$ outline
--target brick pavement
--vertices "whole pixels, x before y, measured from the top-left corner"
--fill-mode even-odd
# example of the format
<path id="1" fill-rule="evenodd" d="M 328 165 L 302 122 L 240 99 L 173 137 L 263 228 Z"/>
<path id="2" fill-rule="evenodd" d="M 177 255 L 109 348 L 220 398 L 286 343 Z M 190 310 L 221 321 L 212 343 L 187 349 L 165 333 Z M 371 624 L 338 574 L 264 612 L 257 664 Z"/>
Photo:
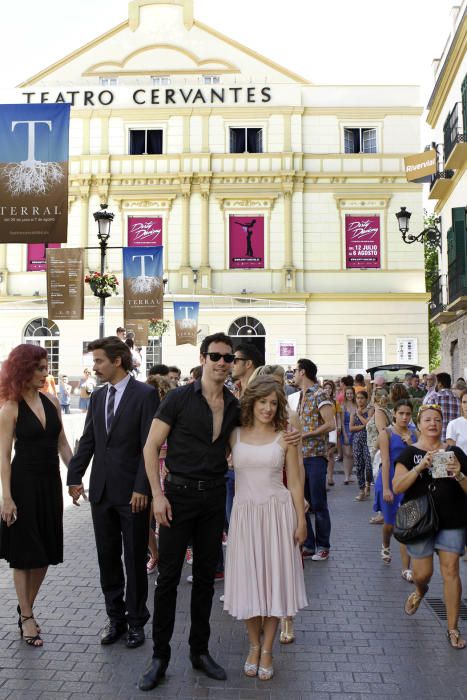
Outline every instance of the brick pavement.
<path id="1" fill-rule="evenodd" d="M 212 652 L 228 671 L 228 682 L 214 682 L 192 670 L 187 659 L 190 585 L 185 580 L 190 568 L 186 566 L 179 591 L 177 620 L 173 643 L 173 657 L 165 682 L 151 693 L 140 693 L 136 686 L 137 677 L 151 653 L 150 642 L 135 650 L 127 650 L 121 641 L 109 648 L 99 645 L 99 632 L 105 619 L 88 504 L 65 510 L 65 564 L 51 569 L 36 606 L 36 614 L 43 627 L 44 649 L 30 649 L 20 641 L 14 612 L 16 606 L 10 574 L 4 562 L 0 563 L 0 699 L 89 700 L 128 700 L 159 697 L 171 700 L 214 698 L 221 700 L 351 700 L 387 700 L 397 698 L 453 700 L 467 696 L 467 653 L 450 649 L 444 636 L 444 625 L 424 602 L 414 618 L 405 617 L 402 607 L 411 587 L 401 579 L 397 554 L 389 568 L 379 561 L 380 527 L 367 525 L 372 504 L 355 502 L 356 488 L 343 486 L 340 474 L 330 497 L 333 525 L 333 555 L 327 563 L 306 562 L 305 572 L 310 605 L 296 617 L 297 643 L 275 649 L 276 676 L 270 683 L 245 678 L 241 670 L 247 646 L 243 625 L 224 614 L 218 598 L 223 589 L 217 584 L 212 619 Z M 440 575 L 435 574 L 430 596 L 441 596 Z M 462 563 L 465 584 L 467 563 Z M 150 579 L 150 595 L 154 584 L 153 575 Z"/>

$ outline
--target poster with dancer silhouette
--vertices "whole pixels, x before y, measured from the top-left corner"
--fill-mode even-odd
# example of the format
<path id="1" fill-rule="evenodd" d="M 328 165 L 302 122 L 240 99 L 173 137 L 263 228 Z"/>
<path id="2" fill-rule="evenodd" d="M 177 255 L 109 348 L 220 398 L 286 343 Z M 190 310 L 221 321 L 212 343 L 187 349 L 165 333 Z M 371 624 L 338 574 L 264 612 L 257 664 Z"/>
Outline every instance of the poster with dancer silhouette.
<path id="1" fill-rule="evenodd" d="M 162 217 L 134 217 L 132 216 L 128 218 L 128 246 L 159 246 L 163 245 L 162 228 Z"/>
<path id="2" fill-rule="evenodd" d="M 376 215 L 374 216 L 361 216 L 345 215 L 346 257 L 346 268 L 350 269 L 354 268 L 363 269 L 375 268 L 379 269 L 381 267 L 380 244 L 380 217 Z"/>
<path id="3" fill-rule="evenodd" d="M 249 217 L 230 215 L 229 220 L 229 265 L 230 269 L 264 269 L 264 217 L 260 216 L 253 216 Z"/>
<path id="4" fill-rule="evenodd" d="M 62 243 L 67 241 L 68 203 L 68 152 L 70 104 L 28 104 L 24 105 L 0 105 L 0 243 Z"/>

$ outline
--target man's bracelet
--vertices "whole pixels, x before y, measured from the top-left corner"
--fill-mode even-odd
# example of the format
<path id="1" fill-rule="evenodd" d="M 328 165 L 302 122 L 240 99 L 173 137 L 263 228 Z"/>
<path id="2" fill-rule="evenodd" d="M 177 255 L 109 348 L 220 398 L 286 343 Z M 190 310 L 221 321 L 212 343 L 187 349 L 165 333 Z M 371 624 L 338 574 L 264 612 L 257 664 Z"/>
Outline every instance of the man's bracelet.
<path id="1" fill-rule="evenodd" d="M 462 482 L 466 477 L 461 471 L 455 478 L 457 482 Z"/>

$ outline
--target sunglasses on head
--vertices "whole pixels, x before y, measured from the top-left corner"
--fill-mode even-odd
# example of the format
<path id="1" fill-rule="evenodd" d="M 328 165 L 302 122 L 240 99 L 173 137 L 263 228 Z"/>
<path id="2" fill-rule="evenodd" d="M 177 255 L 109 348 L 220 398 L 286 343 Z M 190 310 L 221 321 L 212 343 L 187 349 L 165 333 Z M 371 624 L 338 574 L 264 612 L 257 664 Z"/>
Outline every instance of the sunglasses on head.
<path id="1" fill-rule="evenodd" d="M 218 352 L 206 352 L 202 354 L 206 357 L 207 355 L 213 362 L 217 362 L 223 359 L 225 363 L 230 364 L 234 361 L 235 355 L 231 353 L 222 354 Z"/>

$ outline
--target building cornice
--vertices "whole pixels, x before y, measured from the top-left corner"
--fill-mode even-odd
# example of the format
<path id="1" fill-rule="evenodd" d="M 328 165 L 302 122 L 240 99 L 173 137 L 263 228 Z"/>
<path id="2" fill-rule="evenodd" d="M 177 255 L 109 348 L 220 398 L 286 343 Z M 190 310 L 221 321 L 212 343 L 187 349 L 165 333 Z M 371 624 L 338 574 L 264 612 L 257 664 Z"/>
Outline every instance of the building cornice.
<path id="1" fill-rule="evenodd" d="M 452 40 L 451 45 L 435 84 L 434 88 L 427 105 L 428 113 L 426 121 L 432 128 L 435 128 L 443 108 L 447 100 L 450 90 L 459 71 L 467 50 L 467 9 L 462 19 Z"/>

